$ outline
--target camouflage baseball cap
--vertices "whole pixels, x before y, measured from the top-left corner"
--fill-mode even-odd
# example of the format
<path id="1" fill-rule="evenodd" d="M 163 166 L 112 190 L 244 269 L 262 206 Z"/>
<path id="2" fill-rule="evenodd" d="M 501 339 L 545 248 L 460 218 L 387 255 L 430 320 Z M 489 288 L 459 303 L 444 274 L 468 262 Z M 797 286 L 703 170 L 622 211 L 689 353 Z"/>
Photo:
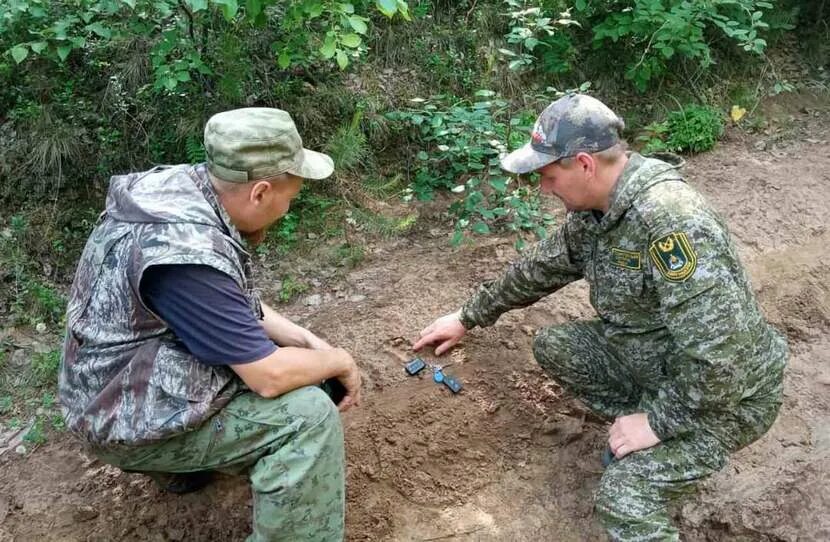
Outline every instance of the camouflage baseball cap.
<path id="1" fill-rule="evenodd" d="M 569 94 L 551 103 L 539 116 L 531 133 L 531 142 L 501 159 L 501 167 L 510 172 L 521 174 L 533 171 L 563 158 L 573 156 L 581 152 L 595 153 L 611 147 L 620 141 L 620 133 L 624 128 L 624 122 L 602 102 L 590 96 L 578 94 Z"/>
<path id="2" fill-rule="evenodd" d="M 273 108 L 243 108 L 216 114 L 209 119 L 205 127 L 204 138 L 208 167 L 211 173 L 225 181 L 244 183 L 288 173 L 307 179 L 323 179 L 331 175 L 334 168 L 332 159 L 328 155 L 302 148 L 302 141 L 293 121 L 287 112 Z"/>

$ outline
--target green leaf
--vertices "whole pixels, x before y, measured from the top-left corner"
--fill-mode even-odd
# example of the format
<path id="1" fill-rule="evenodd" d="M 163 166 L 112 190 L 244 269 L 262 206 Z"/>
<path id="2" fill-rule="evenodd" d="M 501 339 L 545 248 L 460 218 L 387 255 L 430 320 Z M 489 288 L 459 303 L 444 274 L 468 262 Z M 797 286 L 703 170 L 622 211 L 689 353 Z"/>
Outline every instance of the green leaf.
<path id="1" fill-rule="evenodd" d="M 579 11 L 584 11 L 587 7 L 587 1 L 585 0 L 575 0 L 574 4 L 575 8 Z"/>
<path id="2" fill-rule="evenodd" d="M 472 226 L 472 231 L 476 233 L 484 235 L 485 234 L 489 234 L 490 230 L 489 226 L 485 223 L 481 221 L 479 221 Z"/>
<path id="3" fill-rule="evenodd" d="M 39 54 L 44 50 L 45 50 L 47 46 L 47 42 L 33 42 L 29 44 L 30 47 L 34 53 Z"/>
<path id="4" fill-rule="evenodd" d="M 354 15 L 353 15 L 348 18 L 349 23 L 353 30 L 359 34 L 364 34 L 367 32 L 368 28 L 364 18 Z"/>
<path id="5" fill-rule="evenodd" d="M 207 0 L 186 0 L 186 2 L 194 13 L 207 9 L 207 4 L 208 4 Z"/>
<path id="6" fill-rule="evenodd" d="M 282 69 L 286 69 L 290 65 L 291 61 L 291 57 L 287 50 L 283 50 L 278 57 L 277 62 L 278 66 Z"/>
<path id="7" fill-rule="evenodd" d="M 253 21 L 255 21 L 263 11 L 262 0 L 246 0 L 246 17 Z"/>
<path id="8" fill-rule="evenodd" d="M 454 246 L 459 246 L 463 240 L 464 238 L 464 234 L 462 230 L 456 230 L 452 238 L 451 239 L 451 245 Z"/>
<path id="9" fill-rule="evenodd" d="M 85 31 L 86 30 L 94 33 L 100 37 L 107 39 L 111 37 L 112 33 L 110 29 L 104 26 L 99 22 L 95 22 L 85 27 Z"/>
<path id="10" fill-rule="evenodd" d="M 504 193 L 506 191 L 507 183 L 507 179 L 493 178 L 495 179 L 490 179 L 489 183 L 491 187 L 500 193 Z"/>
<path id="11" fill-rule="evenodd" d="M 513 71 L 520 69 L 525 63 L 524 61 L 519 59 L 520 60 L 515 60 L 511 61 L 508 65 L 508 68 Z"/>
<path id="12" fill-rule="evenodd" d="M 343 51 L 338 49 L 336 55 L 336 59 L 337 63 L 341 70 L 345 69 L 348 66 L 349 62 L 347 55 Z"/>
<path id="13" fill-rule="evenodd" d="M 65 61 L 72 49 L 72 45 L 65 45 L 57 47 L 57 52 L 58 56 L 61 61 Z"/>
<path id="14" fill-rule="evenodd" d="M 176 75 L 176 79 L 181 82 L 186 82 L 192 80 L 188 71 L 179 71 Z"/>
<path id="15" fill-rule="evenodd" d="M 411 16 L 410 16 L 408 3 L 404 0 L 397 0 L 397 11 L 402 17 L 405 21 L 411 21 Z"/>
<path id="16" fill-rule="evenodd" d="M 17 45 L 10 50 L 10 52 L 12 57 L 18 65 L 19 64 L 24 61 L 27 57 L 29 52 L 27 48 L 23 45 Z"/>
<path id="17" fill-rule="evenodd" d="M 428 160 L 429 158 L 428 154 L 424 151 L 419 151 L 416 156 L 417 156 L 418 159 L 424 161 Z"/>
<path id="18" fill-rule="evenodd" d="M 221 9 L 225 18 L 229 22 L 233 20 L 237 13 L 239 8 L 237 0 L 215 0 L 217 4 L 221 4 Z"/>
<path id="19" fill-rule="evenodd" d="M 326 59 L 331 59 L 335 55 L 336 51 L 336 44 L 335 40 L 333 36 L 327 36 L 322 47 L 320 48 L 320 52 L 322 56 Z"/>
<path id="20" fill-rule="evenodd" d="M 393 17 L 398 10 L 398 4 L 397 0 L 376 0 L 376 6 L 379 11 L 384 15 L 388 17 Z"/>
<path id="21" fill-rule="evenodd" d="M 318 18 L 323 12 L 323 7 L 320 2 L 316 2 L 311 4 L 306 3 L 304 7 L 305 12 L 307 13 L 310 19 Z"/>
<path id="22" fill-rule="evenodd" d="M 344 46 L 352 48 L 357 48 L 361 43 L 361 38 L 359 35 L 351 33 L 353 34 L 346 34 L 341 37 L 341 42 Z"/>

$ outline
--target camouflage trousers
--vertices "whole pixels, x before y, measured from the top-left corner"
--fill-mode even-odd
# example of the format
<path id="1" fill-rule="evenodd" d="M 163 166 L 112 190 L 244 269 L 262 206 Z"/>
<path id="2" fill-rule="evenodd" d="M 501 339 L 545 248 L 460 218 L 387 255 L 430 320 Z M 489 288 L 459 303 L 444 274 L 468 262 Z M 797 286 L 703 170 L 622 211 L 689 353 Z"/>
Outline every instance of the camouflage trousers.
<path id="1" fill-rule="evenodd" d="M 700 428 L 612 462 L 602 476 L 595 498 L 595 511 L 613 541 L 654 541 L 679 540 L 678 530 L 671 524 L 668 506 L 680 497 L 693 491 L 698 481 L 720 470 L 725 466 L 729 453 L 755 440 L 765 433 L 777 416 L 780 400 L 780 389 L 776 398 L 755 408 L 747 406 L 736 418 L 710 419 L 701 422 Z M 570 323 L 540 330 L 534 341 L 534 355 L 543 369 L 596 413 L 611 418 L 642 411 L 639 405 L 643 391 L 620 358 L 618 350 L 608 344 L 600 321 Z M 625 348 L 629 357 L 638 348 Z"/>
<path id="2" fill-rule="evenodd" d="M 200 428 L 162 442 L 140 446 L 109 448 L 95 452 L 102 460 L 126 470 L 150 472 L 188 472 L 210 470 L 234 474 L 248 473 L 252 487 L 254 504 L 253 530 L 248 542 L 278 541 L 341 542 L 344 536 L 344 454 L 343 433 L 338 411 L 326 393 L 317 387 L 304 387 L 273 399 L 265 399 L 251 392 L 239 395 Z"/>

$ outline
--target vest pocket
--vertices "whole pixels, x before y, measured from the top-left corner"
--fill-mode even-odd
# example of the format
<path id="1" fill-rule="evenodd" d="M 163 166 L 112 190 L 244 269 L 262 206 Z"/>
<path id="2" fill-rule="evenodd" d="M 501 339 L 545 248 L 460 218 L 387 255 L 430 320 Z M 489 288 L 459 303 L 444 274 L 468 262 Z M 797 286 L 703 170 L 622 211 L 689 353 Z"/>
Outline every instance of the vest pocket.
<path id="1" fill-rule="evenodd" d="M 155 384 L 168 395 L 176 398 L 198 403 L 209 400 L 215 393 L 213 386 L 213 368 L 201 363 L 191 354 L 170 344 L 162 343 L 159 349 L 153 369 L 151 384 Z"/>

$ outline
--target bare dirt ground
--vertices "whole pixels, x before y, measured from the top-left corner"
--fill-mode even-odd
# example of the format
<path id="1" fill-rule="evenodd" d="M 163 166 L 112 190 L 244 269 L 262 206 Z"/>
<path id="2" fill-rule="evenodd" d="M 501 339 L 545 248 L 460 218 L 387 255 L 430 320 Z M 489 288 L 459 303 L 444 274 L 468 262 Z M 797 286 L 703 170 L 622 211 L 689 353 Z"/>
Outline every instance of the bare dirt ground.
<path id="1" fill-rule="evenodd" d="M 494 328 L 473 332 L 450 357 L 455 362 L 450 371 L 462 379 L 466 389 L 456 397 L 427 378 L 408 378 L 401 369 L 417 332 L 435 317 L 456 308 L 475 284 L 498 273 L 515 254 L 508 239 L 488 238 L 456 250 L 449 249 L 446 236 L 434 230 L 372 247 L 368 259 L 347 275 L 318 279 L 319 306 L 301 299 L 283 311 L 355 354 L 365 372 L 365 406 L 344 415 L 348 461 L 348 541 L 582 541 L 604 539 L 592 515 L 591 497 L 601 474 L 599 457 L 607 427 L 545 378 L 531 357 L 531 335 L 538 327 L 592 316 L 584 283 L 576 283 L 530 308 L 505 315 Z M 826 98 L 773 107 L 769 113 L 780 128 L 756 137 L 733 130 L 714 152 L 690 159 L 684 173 L 728 219 L 768 319 L 788 335 L 792 354 L 786 376 L 785 403 L 778 421 L 763 439 L 735 455 L 727 468 L 707 481 L 675 514 L 685 539 L 696 541 L 744 540 L 783 541 L 830 540 L 830 285 L 826 260 L 830 237 L 827 214 L 830 204 L 830 109 Z M 141 475 L 123 473 L 91 459 L 73 439 L 62 436 L 22 458 L 13 453 L 0 454 L 0 541 L 51 540 L 241 540 L 249 533 L 250 493 L 244 479 L 224 477 L 202 492 L 181 497 L 164 494 Z"/>

